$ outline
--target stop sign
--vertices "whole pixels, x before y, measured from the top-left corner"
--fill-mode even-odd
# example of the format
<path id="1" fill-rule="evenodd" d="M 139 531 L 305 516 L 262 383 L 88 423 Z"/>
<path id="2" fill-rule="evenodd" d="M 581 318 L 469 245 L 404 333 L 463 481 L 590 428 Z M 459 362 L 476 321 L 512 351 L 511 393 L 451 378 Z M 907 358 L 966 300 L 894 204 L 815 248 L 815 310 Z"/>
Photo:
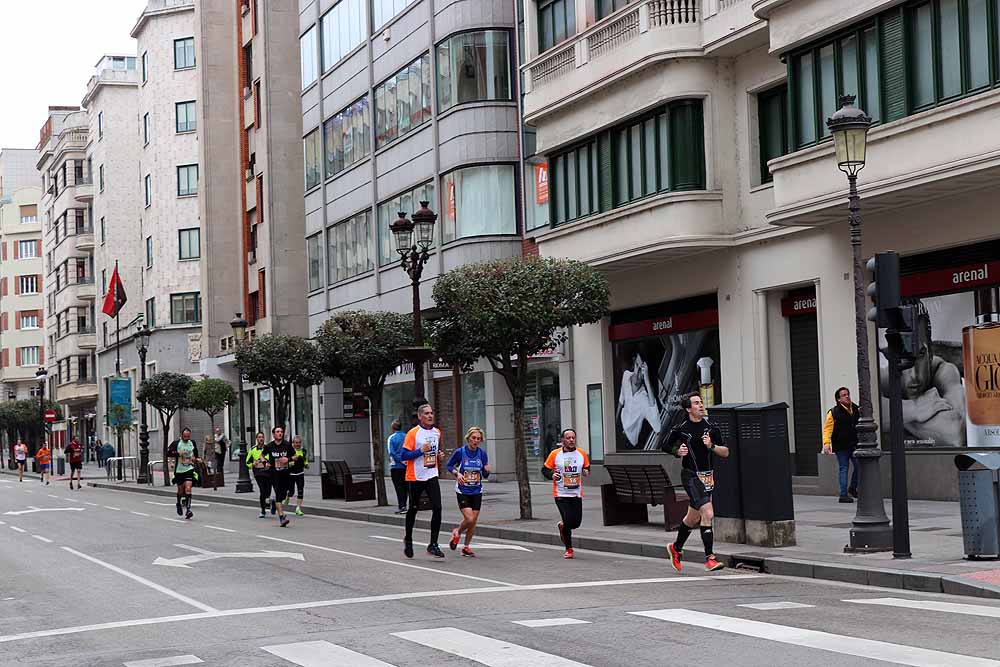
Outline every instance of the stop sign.
<path id="1" fill-rule="evenodd" d="M 56 411 L 52 409 L 49 409 L 44 412 L 44 417 L 45 421 L 51 423 L 56 421 L 57 416 Z"/>

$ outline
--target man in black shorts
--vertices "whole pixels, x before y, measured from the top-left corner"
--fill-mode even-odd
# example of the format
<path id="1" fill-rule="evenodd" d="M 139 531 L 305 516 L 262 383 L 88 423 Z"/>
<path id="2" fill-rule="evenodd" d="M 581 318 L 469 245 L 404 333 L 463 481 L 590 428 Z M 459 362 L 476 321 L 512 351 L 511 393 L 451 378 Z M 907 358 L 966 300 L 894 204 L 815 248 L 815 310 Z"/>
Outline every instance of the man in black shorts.
<path id="1" fill-rule="evenodd" d="M 714 487 L 713 456 L 717 455 L 726 458 L 730 450 L 724 446 L 721 432 L 705 418 L 706 409 L 698 392 L 682 397 L 681 405 L 687 412 L 686 420 L 672 430 L 661 448 L 682 459 L 681 481 L 689 499 L 689 508 L 678 530 L 675 542 L 667 546 L 673 568 L 680 573 L 682 567 L 681 558 L 683 546 L 695 526 L 699 525 L 706 556 L 706 570 L 711 571 L 723 569 L 724 565 L 716 560 L 713 550 L 712 522 L 714 517 L 712 494 Z"/>
<path id="2" fill-rule="evenodd" d="M 73 479 L 76 478 L 76 489 L 81 489 L 81 482 L 82 468 L 84 456 L 84 449 L 75 436 L 66 447 L 65 455 L 70 467 L 70 475 L 69 484 L 71 489 L 73 489 Z"/>
<path id="3" fill-rule="evenodd" d="M 273 440 L 265 446 L 263 456 L 268 462 L 272 471 L 271 480 L 273 487 L 278 518 L 280 527 L 287 527 L 291 521 L 284 515 L 284 504 L 291 486 L 291 466 L 296 453 L 291 443 L 284 439 L 284 430 L 282 426 L 277 426 L 272 429 Z"/>

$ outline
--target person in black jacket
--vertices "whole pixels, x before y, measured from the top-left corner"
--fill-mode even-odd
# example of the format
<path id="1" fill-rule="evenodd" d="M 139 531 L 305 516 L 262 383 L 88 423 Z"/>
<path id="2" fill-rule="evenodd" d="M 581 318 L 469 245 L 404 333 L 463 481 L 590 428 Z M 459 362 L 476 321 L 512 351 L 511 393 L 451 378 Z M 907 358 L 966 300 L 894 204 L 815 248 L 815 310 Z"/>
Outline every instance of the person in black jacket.
<path id="1" fill-rule="evenodd" d="M 849 389 L 841 386 L 835 393 L 835 405 L 827 413 L 823 429 L 823 454 L 836 454 L 839 466 L 840 503 L 853 503 L 858 494 L 858 462 L 854 461 L 852 475 L 848 486 L 848 468 L 858 443 L 857 426 L 860 419 L 860 407 L 851 401 Z"/>

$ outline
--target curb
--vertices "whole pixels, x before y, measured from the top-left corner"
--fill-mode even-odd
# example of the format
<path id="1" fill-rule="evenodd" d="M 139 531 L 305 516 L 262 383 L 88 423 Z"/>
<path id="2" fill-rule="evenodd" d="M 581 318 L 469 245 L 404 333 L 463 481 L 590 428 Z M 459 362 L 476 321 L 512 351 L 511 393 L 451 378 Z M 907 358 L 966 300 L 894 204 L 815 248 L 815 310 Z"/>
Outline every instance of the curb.
<path id="1" fill-rule="evenodd" d="M 971 597 L 1000 599 L 1000 586 L 968 579 L 955 575 L 859 566 L 768 555 L 761 553 L 735 551 L 716 554 L 719 559 L 735 568 L 748 568 L 768 574 L 874 586 L 926 593 L 941 593 Z M 620 540 L 579 536 L 574 538 L 574 547 L 595 551 L 667 559 L 666 543 L 628 542 Z M 559 535 L 480 523 L 475 531 L 477 536 L 559 546 Z M 401 527 L 405 525 L 404 516 L 345 509 L 312 507 L 309 515 L 346 519 Z M 160 496 L 176 496 L 172 488 L 124 486 L 92 481 L 86 485 L 96 488 Z M 215 503 L 258 508 L 259 504 L 256 494 L 248 494 L 247 499 L 209 495 L 198 489 L 192 496 L 197 499 Z M 417 528 L 430 529 L 430 520 L 417 518 Z M 701 563 L 702 559 L 692 552 L 685 562 Z"/>

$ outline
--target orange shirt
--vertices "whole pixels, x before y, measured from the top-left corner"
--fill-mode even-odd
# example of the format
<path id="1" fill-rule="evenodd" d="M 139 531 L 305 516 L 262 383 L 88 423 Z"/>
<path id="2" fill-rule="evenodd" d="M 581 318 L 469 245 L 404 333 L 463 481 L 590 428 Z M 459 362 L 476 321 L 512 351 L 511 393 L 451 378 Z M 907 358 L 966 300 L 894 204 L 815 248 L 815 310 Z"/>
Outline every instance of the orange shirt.
<path id="1" fill-rule="evenodd" d="M 425 429 L 420 426 L 415 426 L 407 434 L 404 441 L 403 448 L 407 450 L 414 450 L 421 449 L 424 444 L 430 445 L 430 451 L 417 458 L 406 460 L 406 481 L 424 481 L 438 477 L 438 454 L 440 446 L 441 432 L 438 428 Z"/>
<path id="2" fill-rule="evenodd" d="M 35 460 L 41 465 L 46 465 L 50 464 L 51 460 L 51 452 L 48 448 L 43 446 L 36 451 Z"/>

